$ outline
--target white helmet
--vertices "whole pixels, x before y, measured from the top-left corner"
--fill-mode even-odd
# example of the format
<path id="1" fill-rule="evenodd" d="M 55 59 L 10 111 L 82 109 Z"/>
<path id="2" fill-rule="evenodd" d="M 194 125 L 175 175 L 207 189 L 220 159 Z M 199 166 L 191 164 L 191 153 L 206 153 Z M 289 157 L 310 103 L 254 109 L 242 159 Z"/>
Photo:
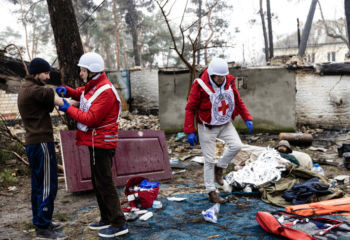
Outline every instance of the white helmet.
<path id="1" fill-rule="evenodd" d="M 91 72 L 95 73 L 102 72 L 104 69 L 104 62 L 101 56 L 101 55 L 98 54 L 93 52 L 89 52 L 82 55 L 79 60 L 78 66 L 81 67 L 88 69 Z"/>
<path id="2" fill-rule="evenodd" d="M 210 63 L 207 71 L 210 77 L 212 75 L 225 76 L 228 74 L 229 74 L 228 66 L 227 62 L 220 58 L 214 58 Z"/>

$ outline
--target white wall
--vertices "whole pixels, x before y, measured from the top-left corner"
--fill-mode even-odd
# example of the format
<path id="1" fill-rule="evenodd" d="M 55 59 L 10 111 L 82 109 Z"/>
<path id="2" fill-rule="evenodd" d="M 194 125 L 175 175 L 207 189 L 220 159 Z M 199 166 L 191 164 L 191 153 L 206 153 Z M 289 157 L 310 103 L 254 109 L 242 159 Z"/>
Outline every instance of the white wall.
<path id="1" fill-rule="evenodd" d="M 342 62 L 347 59 L 345 59 L 345 55 L 348 51 L 347 45 L 340 43 L 336 44 L 322 45 L 321 46 L 315 47 L 307 47 L 305 54 L 305 57 L 306 55 L 314 53 L 315 55 L 315 63 L 319 63 L 328 62 L 328 60 L 327 56 L 328 52 L 334 52 L 336 53 L 336 57 L 335 62 Z M 274 49 L 274 54 L 277 58 L 277 56 L 291 55 L 295 55 L 299 52 L 297 48 L 289 48 L 287 49 Z"/>
<path id="2" fill-rule="evenodd" d="M 322 76 L 315 74 L 302 72 L 298 72 L 296 78 L 296 87 L 297 91 L 296 96 L 296 115 L 298 124 L 307 124 L 318 127 L 332 128 L 333 127 L 350 127 L 350 76 Z"/>

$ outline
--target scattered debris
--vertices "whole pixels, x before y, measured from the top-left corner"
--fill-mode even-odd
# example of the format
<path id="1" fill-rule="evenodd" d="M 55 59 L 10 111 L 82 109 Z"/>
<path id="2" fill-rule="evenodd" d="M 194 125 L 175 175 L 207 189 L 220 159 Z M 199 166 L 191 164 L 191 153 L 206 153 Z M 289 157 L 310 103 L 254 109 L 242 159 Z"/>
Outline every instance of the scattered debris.
<path id="1" fill-rule="evenodd" d="M 166 198 L 170 201 L 179 201 L 177 202 L 185 200 L 187 198 L 175 197 L 168 197 Z"/>
<path id="2" fill-rule="evenodd" d="M 326 152 L 327 150 L 327 149 L 320 147 L 316 147 L 310 146 L 312 147 L 307 148 L 312 151 L 317 151 Z"/>
<path id="3" fill-rule="evenodd" d="M 176 171 L 172 171 L 172 175 L 173 175 L 186 172 L 186 170 L 184 169 L 182 170 Z"/>
<path id="4" fill-rule="evenodd" d="M 204 218 L 204 220 L 212 223 L 217 223 L 217 216 L 219 212 L 220 208 L 220 204 L 218 203 L 217 203 L 210 208 L 205 211 L 202 211 L 202 214 Z"/>
<path id="5" fill-rule="evenodd" d="M 180 132 L 176 134 L 175 141 L 178 141 L 184 138 L 185 136 L 186 138 L 186 134 L 182 132 Z"/>
<path id="6" fill-rule="evenodd" d="M 204 164 L 204 157 L 202 156 L 196 156 L 192 158 L 191 161 L 198 162 L 196 163 Z"/>
<path id="7" fill-rule="evenodd" d="M 8 189 L 9 192 L 13 192 L 17 191 L 17 187 L 15 186 L 12 186 L 8 187 Z"/>
<path id="8" fill-rule="evenodd" d="M 138 218 L 141 219 L 139 220 L 146 221 L 153 216 L 153 213 L 152 212 L 148 212 Z"/>

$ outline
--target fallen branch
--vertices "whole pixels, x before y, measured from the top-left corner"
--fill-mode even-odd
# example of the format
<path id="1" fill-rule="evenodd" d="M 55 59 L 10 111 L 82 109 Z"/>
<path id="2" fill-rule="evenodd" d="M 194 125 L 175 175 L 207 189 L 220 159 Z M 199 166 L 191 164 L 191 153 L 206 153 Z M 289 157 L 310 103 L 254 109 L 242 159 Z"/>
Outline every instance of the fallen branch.
<path id="1" fill-rule="evenodd" d="M 1 149 L 1 151 L 10 153 L 14 154 L 14 155 L 28 166 L 29 166 L 29 162 L 27 161 L 23 158 L 17 153 L 13 151 L 4 149 Z"/>
<path id="2" fill-rule="evenodd" d="M 29 74 L 26 63 L 24 61 L 20 50 L 18 46 L 14 44 L 11 44 L 7 45 L 4 49 L 5 53 L 7 49 L 7 48 L 11 46 L 14 46 L 17 50 L 20 57 L 25 70 L 27 75 Z"/>

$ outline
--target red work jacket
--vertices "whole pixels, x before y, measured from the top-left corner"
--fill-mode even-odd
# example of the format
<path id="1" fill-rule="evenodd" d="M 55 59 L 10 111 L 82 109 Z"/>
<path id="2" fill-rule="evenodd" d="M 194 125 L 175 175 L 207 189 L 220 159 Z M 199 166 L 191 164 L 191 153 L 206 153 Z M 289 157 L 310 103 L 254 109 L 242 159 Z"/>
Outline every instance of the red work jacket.
<path id="1" fill-rule="evenodd" d="M 211 112 L 212 106 L 209 95 L 206 92 L 199 84 L 197 81 L 193 81 L 192 87 L 185 110 L 185 114 L 184 133 L 192 133 L 196 131 L 194 121 L 194 117 L 196 117 L 198 123 L 202 123 L 201 119 L 209 124 L 211 121 Z M 244 121 L 253 120 L 252 116 L 251 116 L 239 94 L 238 90 L 236 88 L 234 80 L 235 79 L 232 75 L 228 74 L 226 77 L 226 82 L 225 89 L 227 90 L 230 85 L 234 94 L 234 99 L 235 103 L 234 110 L 232 116 L 233 120 L 238 114 L 242 117 Z M 215 92 L 209 81 L 209 76 L 206 69 L 201 77 L 203 81 L 209 88 L 213 92 Z"/>
<path id="2" fill-rule="evenodd" d="M 67 109 L 67 113 L 75 120 L 85 125 L 89 128 L 87 132 L 84 132 L 78 129 L 76 135 L 76 144 L 81 145 L 92 146 L 92 140 L 94 143 L 94 147 L 106 149 L 113 149 L 117 147 L 117 141 L 110 139 L 113 138 L 117 138 L 118 134 L 118 123 L 116 122 L 119 116 L 120 103 L 116 98 L 112 89 L 107 89 L 102 92 L 93 102 L 88 112 L 84 112 L 78 108 L 71 106 Z M 111 84 L 104 72 L 95 80 L 90 80 L 87 85 L 75 89 L 65 86 L 67 89 L 67 96 L 75 100 L 79 101 L 84 90 L 84 97 L 88 100 L 95 92 L 99 88 L 107 84 Z M 93 130 L 95 131 L 94 136 L 92 136 Z"/>

